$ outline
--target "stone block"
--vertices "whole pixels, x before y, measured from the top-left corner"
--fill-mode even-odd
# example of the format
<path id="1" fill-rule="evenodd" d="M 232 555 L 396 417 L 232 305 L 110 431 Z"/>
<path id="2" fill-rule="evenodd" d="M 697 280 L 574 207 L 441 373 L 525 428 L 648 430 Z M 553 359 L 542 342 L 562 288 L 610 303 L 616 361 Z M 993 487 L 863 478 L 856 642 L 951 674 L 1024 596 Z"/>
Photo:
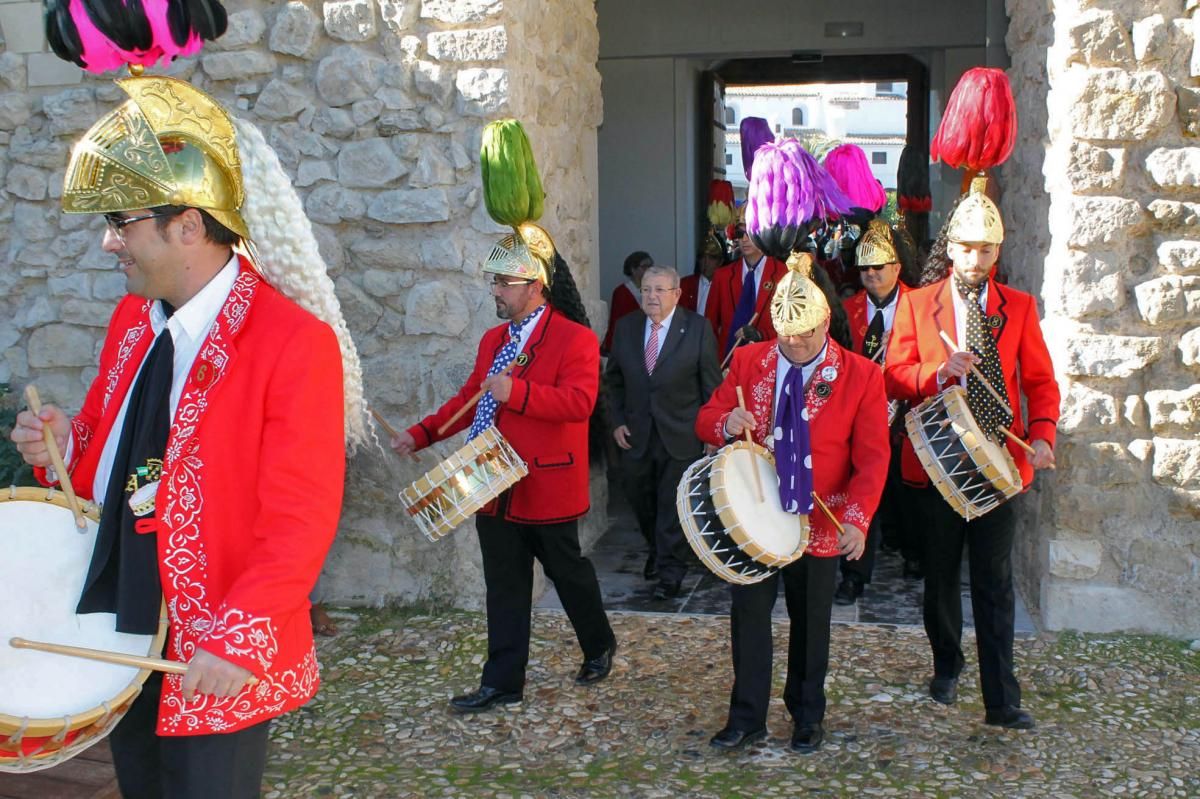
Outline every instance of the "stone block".
<path id="1" fill-rule="evenodd" d="M 1155 482 L 1163 485 L 1174 486 L 1191 490 L 1200 488 L 1200 440 L 1193 439 L 1180 439 L 1155 437 L 1152 471 Z"/>
<path id="2" fill-rule="evenodd" d="M 0 55 L 0 87 L 15 90 L 24 90 L 27 85 L 27 74 L 25 58 L 13 51 L 6 51 Z"/>
<path id="3" fill-rule="evenodd" d="M 345 106 L 372 96 L 381 86 L 381 72 L 387 62 L 381 57 L 352 45 L 341 45 L 320 61 L 317 71 L 317 87 L 322 100 L 334 107 Z"/>
<path id="4" fill-rule="evenodd" d="M 82 69 L 74 64 L 60 59 L 52 53 L 46 52 L 30 53 L 26 58 L 28 88 L 36 88 L 58 86 L 77 85 L 82 82 L 84 73 Z"/>
<path id="5" fill-rule="evenodd" d="M 1145 396 L 1149 411 L 1151 428 L 1159 434 L 1174 429 L 1185 432 L 1200 432 L 1200 384 L 1194 384 L 1188 388 L 1181 390 L 1159 389 L 1147 391 Z"/>
<path id="6" fill-rule="evenodd" d="M 335 290 L 348 326 L 356 336 L 364 336 L 370 333 L 384 312 L 384 308 L 367 294 L 345 274 L 335 280 Z"/>
<path id="7" fill-rule="evenodd" d="M 24 92 L 14 91 L 10 92 L 0 93 L 0 131 L 9 131 L 14 130 L 25 124 L 33 114 L 32 103 L 30 96 Z"/>
<path id="8" fill-rule="evenodd" d="M 1181 359 L 1184 364 L 1190 366 L 1200 366 L 1200 326 L 1189 331 L 1182 336 L 1179 343 L 1179 347 L 1181 354 Z"/>
<path id="9" fill-rule="evenodd" d="M 382 103 L 384 108 L 391 111 L 415 109 L 417 105 L 415 101 L 406 90 L 397 87 L 383 86 L 375 92 L 374 97 Z"/>
<path id="10" fill-rule="evenodd" d="M 1158 360 L 1165 352 L 1165 341 L 1160 337 L 1124 336 L 1077 333 L 1068 335 L 1064 342 L 1063 351 L 1066 357 L 1061 366 L 1068 375 L 1124 379 L 1136 374 Z"/>
<path id="11" fill-rule="evenodd" d="M 446 105 L 453 95 L 454 83 L 452 69 L 427 61 L 418 61 L 414 64 L 413 71 L 414 87 L 419 94 L 433 100 L 440 105 Z"/>
<path id="12" fill-rule="evenodd" d="M 1200 276 L 1195 277 L 1175 275 L 1168 275 L 1141 283 L 1134 288 L 1140 314 L 1145 321 L 1152 325 L 1162 325 L 1187 322 L 1200 316 Z"/>
<path id="13" fill-rule="evenodd" d="M 378 269 L 369 269 L 362 273 L 362 284 L 363 290 L 373 297 L 380 299 L 398 296 L 404 293 L 416 283 L 415 273 L 410 270 L 398 270 L 393 268 L 388 270 Z"/>
<path id="14" fill-rule="evenodd" d="M 416 131 L 426 130 L 428 126 L 421 111 L 414 109 L 399 111 L 388 111 L 380 115 L 378 123 L 378 131 L 382 136 L 394 137 L 400 134 Z"/>
<path id="15" fill-rule="evenodd" d="M 1187 274 L 1200 273 L 1200 241 L 1190 240 L 1170 240 L 1161 242 L 1157 248 L 1157 259 L 1162 268 L 1169 272 L 1177 274 Z"/>
<path id="16" fill-rule="evenodd" d="M 39 201 L 45 199 L 47 192 L 47 172 L 37 168 L 18 163 L 11 166 L 8 172 L 5 182 L 5 187 L 8 192 L 19 198 L 32 201 Z"/>
<path id="17" fill-rule="evenodd" d="M 43 20 L 42 4 L 34 2 L 5 2 L 0 5 L 0 30 L 3 34 L 4 45 L 7 51 L 13 53 L 37 53 L 43 50 L 46 43 Z"/>
<path id="18" fill-rule="evenodd" d="M 1071 144 L 1070 155 L 1067 168 L 1067 177 L 1076 193 L 1086 194 L 1112 191 L 1118 187 L 1123 177 L 1125 163 L 1124 150 L 1117 148 L 1100 148 L 1081 141 L 1076 141 Z"/>
<path id="19" fill-rule="evenodd" d="M 461 24 L 469 22 L 476 22 L 498 14 L 503 8 L 503 0 L 425 0 L 421 5 L 421 17 L 451 24 Z"/>
<path id="20" fill-rule="evenodd" d="M 229 14 L 226 32 L 216 40 L 205 44 L 209 50 L 232 50 L 256 44 L 261 41 L 266 29 L 265 19 L 261 13 L 254 9 L 245 9 Z"/>
<path id="21" fill-rule="evenodd" d="M 1069 80 L 1070 125 L 1072 134 L 1081 139 L 1117 141 L 1143 141 L 1161 132 L 1171 119 L 1175 111 L 1176 99 L 1174 91 L 1165 76 L 1157 72 L 1128 72 L 1121 69 L 1105 68 L 1072 74 Z"/>
<path id="22" fill-rule="evenodd" d="M 37 327 L 30 335 L 28 342 L 28 362 L 30 367 L 36 369 L 67 367 L 83 367 L 93 363 L 95 356 L 95 339 L 92 333 L 76 325 L 54 323 Z"/>
<path id="23" fill-rule="evenodd" d="M 354 123 L 351 113 L 341 108 L 331 108 L 325 107 L 317 111 L 313 118 L 311 125 L 313 132 L 325 136 L 331 136 L 337 138 L 346 138 L 356 131 L 358 126 Z"/>
<path id="24" fill-rule="evenodd" d="M 305 212 L 314 221 L 329 224 L 336 224 L 345 220 L 360 219 L 366 211 L 366 204 L 363 198 L 357 193 L 337 184 L 324 184 L 314 189 L 305 200 Z"/>
<path id="25" fill-rule="evenodd" d="M 1044 292 L 1049 308 L 1055 308 L 1073 319 L 1082 319 L 1100 314 L 1109 314 L 1123 307 L 1125 300 L 1124 280 L 1127 267 L 1125 260 L 1110 252 L 1091 252 L 1079 250 L 1070 250 L 1061 272 L 1045 275 Z"/>
<path id="26" fill-rule="evenodd" d="M 1147 223 L 1141 206 L 1137 201 L 1118 197 L 1075 197 L 1071 204 L 1072 220 L 1068 243 L 1072 248 L 1087 249 L 1101 245 L 1124 243 L 1130 236 L 1139 234 Z"/>
<path id="27" fill-rule="evenodd" d="M 67 163 L 69 155 L 69 142 L 63 140 L 35 137 L 26 128 L 15 132 L 9 144 L 8 155 L 15 162 L 50 169 L 62 167 Z"/>
<path id="28" fill-rule="evenodd" d="M 1151 177 L 1157 185 L 1166 188 L 1194 188 L 1200 186 L 1200 147 L 1166 148 L 1166 147 L 1154 149 L 1146 159 L 1146 167 Z"/>
<path id="29" fill-rule="evenodd" d="M 318 40 L 321 22 L 309 7 L 305 3 L 294 0 L 285 5 L 278 14 L 269 36 L 269 46 L 272 51 L 303 58 L 310 56 L 314 50 Z"/>
<path id="30" fill-rule="evenodd" d="M 276 67 L 276 62 L 273 55 L 254 50 L 216 52 L 205 55 L 200 61 L 204 70 L 213 80 L 240 80 L 273 73 Z"/>
<path id="31" fill-rule="evenodd" d="M 382 101 L 374 97 L 370 97 L 353 103 L 350 113 L 353 123 L 356 128 L 361 129 L 369 123 L 378 118 L 384 107 Z"/>
<path id="32" fill-rule="evenodd" d="M 295 182 L 296 187 L 307 187 L 322 181 L 336 181 L 336 176 L 333 165 L 328 161 L 312 159 L 305 159 L 300 162 Z"/>
<path id="33" fill-rule="evenodd" d="M 457 271 L 463 268 L 464 256 L 461 240 L 456 233 L 443 232 L 421 239 L 420 249 L 421 265 L 427 269 L 448 270 Z"/>
<path id="34" fill-rule="evenodd" d="M 460 30 L 429 33 L 427 40 L 428 53 L 435 59 L 446 62 L 466 62 L 497 61 L 503 59 L 507 52 L 507 35 L 503 25 L 477 30 Z"/>
<path id="35" fill-rule="evenodd" d="M 468 305 L 457 284 L 447 280 L 429 280 L 414 285 L 408 293 L 405 304 L 404 332 L 407 336 L 429 333 L 453 337 L 460 335 L 470 323 L 470 313 Z"/>
<path id="36" fill-rule="evenodd" d="M 1078 433 L 1095 431 L 1116 426 L 1119 418 L 1116 400 L 1112 395 L 1093 389 L 1081 382 L 1070 382 L 1064 397 L 1058 428 L 1061 433 Z"/>
<path id="37" fill-rule="evenodd" d="M 1100 542 L 1092 540 L 1057 539 L 1049 541 L 1049 570 L 1051 575 L 1067 579 L 1086 580 L 1096 576 L 1099 572 L 1103 561 L 1104 547 Z"/>
<path id="38" fill-rule="evenodd" d="M 410 55 L 420 48 L 421 42 L 420 37 L 404 34 L 415 29 L 420 11 L 421 0 L 379 0 L 379 7 L 380 17 L 387 31 L 390 35 L 386 38 L 394 42 L 398 40 L 411 40 L 413 41 L 401 44 L 401 50 L 411 51 Z"/>
<path id="39" fill-rule="evenodd" d="M 1178 115 L 1183 135 L 1189 137 L 1200 137 L 1200 91 L 1189 87 L 1177 86 L 1176 90 Z"/>
<path id="40" fill-rule="evenodd" d="M 437 188 L 384 191 L 378 194 L 371 202 L 366 214 L 371 218 L 379 221 L 398 224 L 429 223 L 447 221 L 450 215 L 448 198 L 445 190 Z"/>
<path id="41" fill-rule="evenodd" d="M 1156 199 L 1149 204 L 1148 209 L 1157 228 L 1170 231 L 1187 230 L 1200 230 L 1200 203 L 1195 203 L 1160 199 Z"/>
<path id="42" fill-rule="evenodd" d="M 94 275 L 92 285 L 92 295 L 96 300 L 110 303 L 123 297 L 126 293 L 126 281 L 124 275 L 119 272 L 107 272 Z"/>
<path id="43" fill-rule="evenodd" d="M 1113 492 L 1072 480 L 1069 485 L 1062 486 L 1056 491 L 1054 508 L 1056 526 L 1092 535 L 1099 531 L 1106 521 L 1120 514 L 1123 510 L 1123 500 Z"/>
<path id="44" fill-rule="evenodd" d="M 338 153 L 338 180 L 343 186 L 351 188 L 380 188 L 392 183 L 407 173 L 408 169 L 384 138 L 376 138 L 347 142 Z"/>
<path id="45" fill-rule="evenodd" d="M 1131 588 L 1107 585 L 1091 585 L 1052 577 L 1043 581 L 1041 605 L 1043 620 L 1048 630 L 1073 630 L 1102 633 L 1137 630 L 1158 630 L 1153 621 L 1161 618 L 1158 598 Z"/>
<path id="46" fill-rule="evenodd" d="M 1067 58 L 1067 63 L 1080 62 L 1092 66 L 1124 65 L 1130 61 L 1132 50 L 1129 33 L 1112 11 L 1090 10 L 1079 15 L 1068 30 L 1068 43 L 1071 53 Z"/>
<path id="47" fill-rule="evenodd" d="M 276 121 L 294 118 L 304 110 L 312 106 L 313 98 L 303 89 L 279 79 L 272 79 L 263 88 L 254 105 L 253 110 L 261 118 Z"/>
<path id="48" fill-rule="evenodd" d="M 70 319 L 73 323 L 92 328 L 104 329 L 109 325 L 113 312 L 113 303 L 109 301 L 95 301 L 78 298 L 64 300 L 61 307 L 61 318 Z M 95 355 L 91 363 L 95 364 Z"/>
<path id="49" fill-rule="evenodd" d="M 1110 442 L 1085 444 L 1069 444 L 1064 447 L 1064 462 L 1067 466 L 1072 479 L 1091 487 L 1104 489 L 1141 483 L 1148 480 L 1147 470 L 1141 462 L 1121 444 Z"/>
<path id="50" fill-rule="evenodd" d="M 414 188 L 424 188 L 440 185 L 453 185 L 455 181 L 455 174 L 453 166 L 440 149 L 427 148 L 421 155 L 416 167 L 409 178 L 409 185 Z"/>
<path id="51" fill-rule="evenodd" d="M 52 136 L 58 136 L 85 131 L 99 118 L 101 112 L 95 101 L 95 93 L 91 88 L 80 87 L 45 96 L 43 100 L 43 110 L 50 121 L 50 132 Z"/>
<path id="52" fill-rule="evenodd" d="M 1140 62 L 1158 61 L 1170 57 L 1169 49 L 1171 28 L 1161 14 L 1154 14 L 1147 17 L 1134 21 L 1132 28 L 1132 49 L 1134 58 Z"/>
<path id="53" fill-rule="evenodd" d="M 471 116 L 490 117 L 507 109 L 509 101 L 509 76 L 507 70 L 494 68 L 473 68 L 459 71 L 456 76 L 456 86 L 459 96 L 459 113 Z"/>
<path id="54" fill-rule="evenodd" d="M 326 31 L 332 38 L 352 42 L 366 41 L 374 38 L 378 31 L 374 0 L 327 0 L 323 7 L 324 24 Z"/>

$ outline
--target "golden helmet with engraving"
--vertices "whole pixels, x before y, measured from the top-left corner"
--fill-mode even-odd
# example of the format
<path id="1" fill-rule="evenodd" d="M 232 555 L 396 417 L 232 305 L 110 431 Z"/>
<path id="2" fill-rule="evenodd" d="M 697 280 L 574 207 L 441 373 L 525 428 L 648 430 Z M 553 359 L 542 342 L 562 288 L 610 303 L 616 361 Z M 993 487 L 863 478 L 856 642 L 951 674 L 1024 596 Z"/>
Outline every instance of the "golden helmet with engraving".
<path id="1" fill-rule="evenodd" d="M 830 317 L 830 307 L 824 293 L 812 278 L 813 260 L 809 253 L 793 252 L 787 261 L 787 272 L 780 280 L 775 290 L 771 304 L 772 321 L 777 335 L 782 336 L 801 335 L 814 329 Z"/>
<path id="2" fill-rule="evenodd" d="M 494 245 L 482 269 L 483 272 L 530 280 L 540 280 L 545 287 L 550 287 L 555 255 L 555 246 L 549 234 L 541 227 L 531 222 L 525 222 L 515 227 L 513 233 L 507 235 Z"/>
<path id="3" fill-rule="evenodd" d="M 900 260 L 893 238 L 893 231 L 887 222 L 876 217 L 870 221 L 856 248 L 856 258 L 855 262 L 859 267 L 884 265 L 899 262 Z"/>
<path id="4" fill-rule="evenodd" d="M 987 181 L 986 177 L 977 177 L 972 180 L 970 190 L 955 210 L 947 225 L 947 238 L 951 241 L 976 243 L 1001 244 L 1004 239 L 1004 228 L 1000 211 L 994 202 L 986 195 Z"/>
<path id="5" fill-rule="evenodd" d="M 209 95 L 184 81 L 164 76 L 136 76 L 115 82 L 131 99 L 96 122 L 74 146 L 65 176 L 62 206 L 66 213 L 104 214 L 170 205 L 204 208 L 216 220 L 246 240 L 250 235 L 240 212 L 245 195 L 234 123 L 226 110 Z"/>

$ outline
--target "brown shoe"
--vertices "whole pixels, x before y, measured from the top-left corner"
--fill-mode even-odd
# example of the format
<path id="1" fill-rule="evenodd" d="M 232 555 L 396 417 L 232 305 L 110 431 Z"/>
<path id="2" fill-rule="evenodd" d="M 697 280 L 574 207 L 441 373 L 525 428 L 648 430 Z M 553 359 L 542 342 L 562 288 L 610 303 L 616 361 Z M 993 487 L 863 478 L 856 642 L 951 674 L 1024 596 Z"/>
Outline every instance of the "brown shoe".
<path id="1" fill-rule="evenodd" d="M 314 634 L 318 636 L 323 636 L 327 637 L 336 635 L 338 631 L 337 627 L 322 604 L 320 603 L 314 603 L 310 609 L 310 619 Z"/>

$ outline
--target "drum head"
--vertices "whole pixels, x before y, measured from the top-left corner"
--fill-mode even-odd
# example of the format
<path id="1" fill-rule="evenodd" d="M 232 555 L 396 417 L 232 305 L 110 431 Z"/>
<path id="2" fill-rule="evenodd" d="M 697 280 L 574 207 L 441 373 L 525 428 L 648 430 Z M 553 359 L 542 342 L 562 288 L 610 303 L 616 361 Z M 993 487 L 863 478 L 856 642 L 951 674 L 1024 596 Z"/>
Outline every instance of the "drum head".
<path id="1" fill-rule="evenodd" d="M 711 477 L 712 494 L 717 513 L 729 534 L 742 550 L 759 562 L 769 565 L 783 565 L 799 556 L 807 544 L 809 534 L 807 516 L 787 513 L 782 509 L 778 489 L 778 479 L 773 461 L 765 448 L 745 442 L 735 442 L 716 454 Z M 758 485 L 762 487 L 762 500 L 757 496 Z M 755 469 L 760 479 L 757 486 L 754 480 Z"/>
<path id="2" fill-rule="evenodd" d="M 677 488 L 677 510 L 685 538 L 695 554 L 717 577 L 734 584 L 748 585 L 764 580 L 777 570 L 751 559 L 729 536 L 715 510 L 710 485 L 711 469 L 715 456 L 709 456 L 696 461 L 687 468 Z"/>
<path id="3" fill-rule="evenodd" d="M 165 631 L 165 618 L 157 637 L 116 633 L 114 614 L 75 614 L 94 545 L 98 519 L 93 512 L 85 532 L 80 532 L 58 493 L 50 502 L 44 489 L 16 489 L 16 499 L 6 490 L 0 497 L 0 546 L 5 554 L 0 559 L 0 602 L 5 610 L 0 616 L 0 730 L 22 729 L 28 736 L 51 735 L 62 730 L 64 717 L 89 723 L 104 715 L 103 704 L 118 705 L 135 694 L 147 673 L 135 668 L 10 647 L 11 637 L 147 656 L 160 654 Z M 95 716 L 89 721 L 79 718 L 81 714 Z"/>

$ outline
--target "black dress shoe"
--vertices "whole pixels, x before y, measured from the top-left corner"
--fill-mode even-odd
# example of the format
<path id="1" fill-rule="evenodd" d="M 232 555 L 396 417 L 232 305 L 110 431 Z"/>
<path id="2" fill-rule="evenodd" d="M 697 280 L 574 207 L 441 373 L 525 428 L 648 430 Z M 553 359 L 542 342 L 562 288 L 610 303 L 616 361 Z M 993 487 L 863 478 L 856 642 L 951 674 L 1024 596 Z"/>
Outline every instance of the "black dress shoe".
<path id="1" fill-rule="evenodd" d="M 469 713 L 480 712 L 488 709 L 494 705 L 519 703 L 524 700 L 521 692 L 506 692 L 487 686 L 482 686 L 475 691 L 454 697 L 450 701 L 451 708 L 460 713 Z"/>
<path id="2" fill-rule="evenodd" d="M 820 722 L 804 724 L 797 723 L 794 727 L 790 745 L 791 751 L 799 753 L 812 753 L 820 748 L 824 738 L 823 726 Z"/>
<path id="3" fill-rule="evenodd" d="M 643 575 L 646 580 L 652 580 L 658 578 L 658 571 L 656 557 L 656 553 L 652 552 L 647 557 L 643 571 Z"/>
<path id="4" fill-rule="evenodd" d="M 730 727 L 725 727 L 710 739 L 710 745 L 715 748 L 727 750 L 737 750 L 766 737 L 767 731 L 765 727 L 750 731 L 740 730 Z"/>
<path id="5" fill-rule="evenodd" d="M 834 603 L 843 606 L 854 604 L 859 596 L 863 593 L 863 584 L 858 578 L 850 576 L 845 576 L 834 593 Z"/>
<path id="6" fill-rule="evenodd" d="M 929 688 L 929 693 L 932 699 L 944 705 L 951 705 L 955 703 L 957 696 L 957 678 L 939 678 L 935 677 L 930 681 Z"/>
<path id="7" fill-rule="evenodd" d="M 663 581 L 658 584 L 654 590 L 652 598 L 657 601 L 678 597 L 681 592 L 681 581 L 667 582 Z"/>
<path id="8" fill-rule="evenodd" d="M 987 709 L 984 724 L 1018 730 L 1030 730 L 1036 727 L 1035 721 L 1029 713 L 1019 708 L 1010 706 L 1006 706 L 998 708 Z"/>
<path id="9" fill-rule="evenodd" d="M 589 685 L 599 682 L 608 676 L 611 670 L 613 658 L 617 649 L 617 644 L 615 640 L 610 647 L 597 657 L 586 660 L 582 665 L 575 679 L 576 685 Z"/>

